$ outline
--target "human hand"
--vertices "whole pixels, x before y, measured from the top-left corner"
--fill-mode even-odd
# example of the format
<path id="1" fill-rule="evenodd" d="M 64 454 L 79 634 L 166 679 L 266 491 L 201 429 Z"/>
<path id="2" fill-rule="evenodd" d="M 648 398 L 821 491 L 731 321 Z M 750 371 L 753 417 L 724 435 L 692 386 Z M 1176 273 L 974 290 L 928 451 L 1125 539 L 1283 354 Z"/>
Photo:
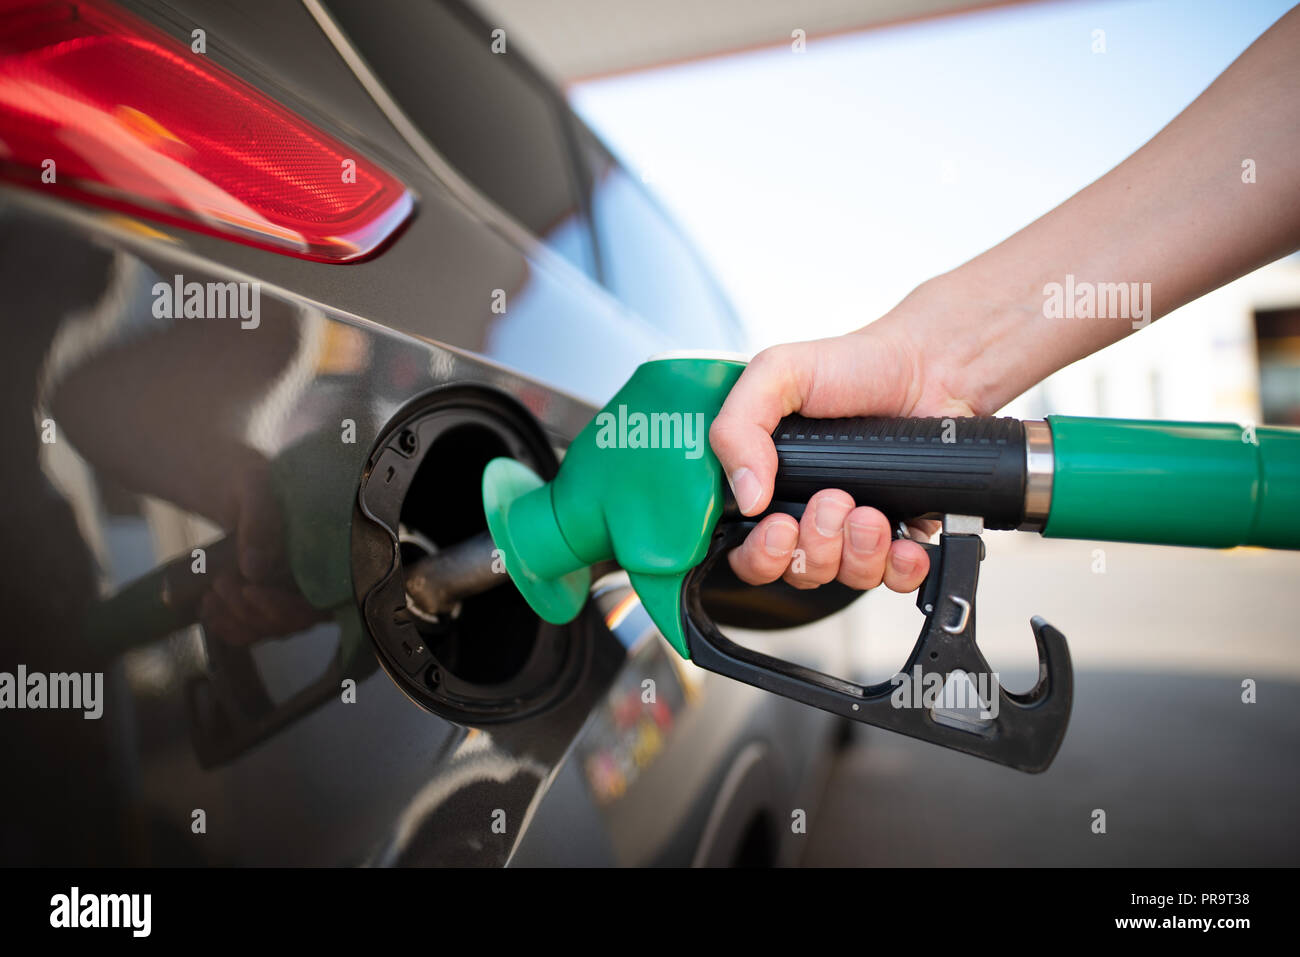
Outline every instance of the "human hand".
<path id="1" fill-rule="evenodd" d="M 817 419 L 856 416 L 969 416 L 977 414 L 973 401 L 961 396 L 938 348 L 930 353 L 917 348 L 913 336 L 926 311 L 939 305 L 915 294 L 885 317 L 857 332 L 834 338 L 776 346 L 759 353 L 743 372 L 710 429 L 710 441 L 723 466 L 740 510 L 748 516 L 762 512 L 771 502 L 778 458 L 770 435 L 783 417 L 795 412 Z M 915 590 L 929 572 L 928 554 L 915 540 L 893 540 L 888 519 L 875 508 L 857 505 L 847 492 L 828 488 L 812 496 L 801 521 L 783 513 L 766 516 L 728 559 L 740 580 L 759 585 L 781 578 L 797 588 L 812 588 L 836 580 L 859 590 L 882 584 L 900 593 Z M 937 530 L 935 522 L 915 524 L 927 534 Z"/>

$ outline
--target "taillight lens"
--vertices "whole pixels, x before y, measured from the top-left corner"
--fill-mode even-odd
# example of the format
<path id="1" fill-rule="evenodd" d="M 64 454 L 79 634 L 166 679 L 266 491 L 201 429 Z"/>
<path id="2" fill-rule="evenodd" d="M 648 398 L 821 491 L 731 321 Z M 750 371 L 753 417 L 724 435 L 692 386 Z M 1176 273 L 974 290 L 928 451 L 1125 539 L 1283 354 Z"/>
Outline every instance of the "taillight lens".
<path id="1" fill-rule="evenodd" d="M 308 259 L 329 262 L 356 261 L 376 251 L 413 212 L 413 197 L 400 181 L 197 52 L 137 18 L 101 3 L 0 0 L 0 170 L 11 179 Z"/>

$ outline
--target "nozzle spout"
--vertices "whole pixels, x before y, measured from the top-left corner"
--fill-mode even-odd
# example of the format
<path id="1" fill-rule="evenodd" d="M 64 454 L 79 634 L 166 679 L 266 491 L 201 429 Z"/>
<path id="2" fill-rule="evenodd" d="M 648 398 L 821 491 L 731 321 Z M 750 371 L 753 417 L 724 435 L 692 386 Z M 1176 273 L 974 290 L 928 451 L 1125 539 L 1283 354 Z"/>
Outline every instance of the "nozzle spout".
<path id="1" fill-rule="evenodd" d="M 405 569 L 405 591 L 411 602 L 420 613 L 435 618 L 453 612 L 461 600 L 487 591 L 508 580 L 501 564 L 496 559 L 496 549 L 489 532 L 485 531 L 467 540 L 430 554 Z"/>

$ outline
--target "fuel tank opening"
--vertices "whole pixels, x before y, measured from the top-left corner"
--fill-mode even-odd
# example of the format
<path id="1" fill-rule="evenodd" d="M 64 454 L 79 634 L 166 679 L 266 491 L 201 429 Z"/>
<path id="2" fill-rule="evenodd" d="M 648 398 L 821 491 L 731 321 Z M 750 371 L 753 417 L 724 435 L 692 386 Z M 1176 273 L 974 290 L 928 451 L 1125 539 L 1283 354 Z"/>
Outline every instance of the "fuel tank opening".
<path id="1" fill-rule="evenodd" d="M 400 412 L 383 432 L 363 475 L 354 514 L 352 541 L 353 587 L 365 624 L 386 671 L 408 696 L 427 708 L 462 724 L 481 724 L 516 719 L 545 707 L 569 690 L 580 659 L 578 629 L 547 624 L 538 618 L 514 587 L 494 553 L 482 507 L 481 478 L 486 463 L 500 455 L 516 459 L 548 477 L 557 469 L 556 457 L 537 422 L 509 396 L 484 389 L 454 387 L 430 394 Z"/>

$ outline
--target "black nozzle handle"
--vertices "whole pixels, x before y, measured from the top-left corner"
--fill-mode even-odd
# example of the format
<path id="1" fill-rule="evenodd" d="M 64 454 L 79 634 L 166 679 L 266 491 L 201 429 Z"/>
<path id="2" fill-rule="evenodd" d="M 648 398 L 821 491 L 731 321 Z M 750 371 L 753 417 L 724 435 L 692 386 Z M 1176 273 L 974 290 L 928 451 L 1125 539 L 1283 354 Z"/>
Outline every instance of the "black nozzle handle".
<path id="1" fill-rule="evenodd" d="M 1024 521 L 1027 474 L 1025 423 L 1010 417 L 957 417 L 812 419 L 792 414 L 781 421 L 772 436 L 779 456 L 774 499 L 783 502 L 805 502 L 820 489 L 835 488 L 848 492 L 858 505 L 874 506 L 895 522 L 928 515 L 957 514 L 983 517 L 986 529 L 1015 529 Z"/>

